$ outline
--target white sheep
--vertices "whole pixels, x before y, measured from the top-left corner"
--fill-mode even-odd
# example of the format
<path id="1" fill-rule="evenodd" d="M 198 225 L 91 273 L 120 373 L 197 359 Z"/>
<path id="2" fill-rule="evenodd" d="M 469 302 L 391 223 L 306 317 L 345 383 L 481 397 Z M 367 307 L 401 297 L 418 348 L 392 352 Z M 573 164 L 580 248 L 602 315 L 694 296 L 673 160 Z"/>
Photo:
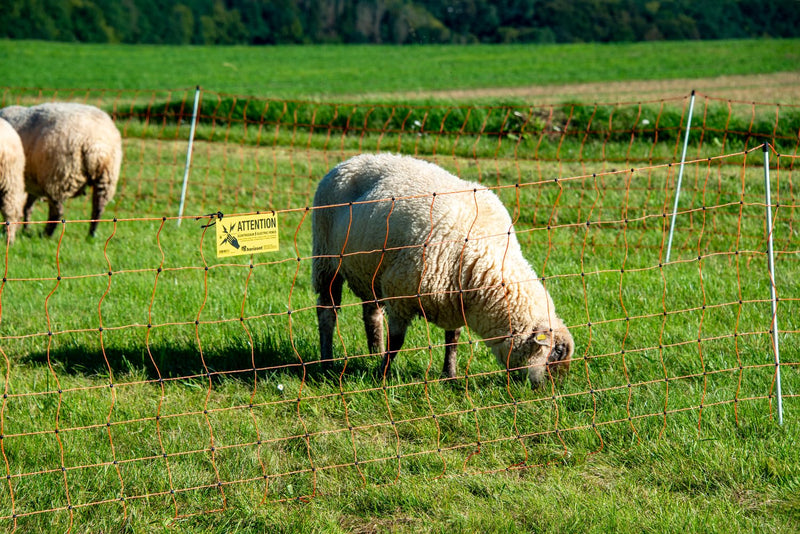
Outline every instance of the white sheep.
<path id="1" fill-rule="evenodd" d="M 0 118 L 0 210 L 7 223 L 16 223 L 21 220 L 26 196 L 24 178 L 25 157 L 22 143 L 18 134 L 8 122 Z M 6 224 L 8 244 L 14 244 L 17 224 Z"/>
<path id="2" fill-rule="evenodd" d="M 25 183 L 28 195 L 24 210 L 24 221 L 29 221 L 33 206 L 38 198 L 45 197 L 49 205 L 48 223 L 44 231 L 51 236 L 64 213 L 64 203 L 67 199 L 83 194 L 88 186 L 93 187 L 93 194 L 90 235 L 94 235 L 105 206 L 115 194 L 122 158 L 121 136 L 109 115 L 96 107 L 73 103 L 46 103 L 30 107 L 12 106 L 0 109 L 0 116 L 8 121 L 17 131 L 24 147 L 26 160 L 25 173 Z"/>
<path id="3" fill-rule="evenodd" d="M 314 198 L 312 283 L 319 296 L 317 310 L 322 361 L 333 359 L 333 337 L 344 281 L 363 302 L 362 310 L 370 352 L 383 351 L 383 312 L 387 315 L 389 337 L 380 372 L 385 374 L 404 341 L 406 331 L 414 317 L 419 316 L 445 329 L 444 377 L 456 377 L 456 345 L 462 327 L 466 325 L 480 336 L 507 370 L 525 368 L 533 387 L 549 377 L 548 370 L 564 374 L 575 348 L 570 332 L 556 315 L 552 299 L 521 252 L 509 214 L 496 195 L 479 184 L 461 180 L 436 165 L 410 157 L 384 154 L 373 155 L 363 154 L 335 166 L 320 182 Z"/>

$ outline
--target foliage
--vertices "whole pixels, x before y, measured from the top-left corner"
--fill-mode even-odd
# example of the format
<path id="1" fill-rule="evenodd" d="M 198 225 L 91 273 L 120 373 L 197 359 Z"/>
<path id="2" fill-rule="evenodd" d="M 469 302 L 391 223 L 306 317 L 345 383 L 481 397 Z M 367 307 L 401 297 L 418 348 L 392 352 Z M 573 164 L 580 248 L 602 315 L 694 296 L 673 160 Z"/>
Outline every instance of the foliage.
<path id="1" fill-rule="evenodd" d="M 744 0 L 578 0 L 503 0 L 499 2 L 484 0 L 459 0 L 451 3 L 438 0 L 349 0 L 341 2 L 325 2 L 321 0 L 171 0 L 164 2 L 149 0 L 6 0 L 0 24 L 0 37 L 101 43 L 208 44 L 349 43 L 428 43 L 597 42 L 690 39 L 720 39 L 766 37 L 797 37 L 800 17 L 795 0 L 774 0 L 765 6 Z"/>

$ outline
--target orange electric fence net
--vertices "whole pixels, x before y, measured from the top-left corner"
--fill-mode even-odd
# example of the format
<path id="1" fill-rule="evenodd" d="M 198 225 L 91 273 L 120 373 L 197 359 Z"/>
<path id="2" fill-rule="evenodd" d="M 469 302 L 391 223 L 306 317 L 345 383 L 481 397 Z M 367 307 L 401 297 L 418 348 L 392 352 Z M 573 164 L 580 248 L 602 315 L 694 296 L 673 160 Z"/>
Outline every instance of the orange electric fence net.
<path id="1" fill-rule="evenodd" d="M 602 450 L 609 444 L 728 429 L 742 421 L 776 415 L 779 372 L 786 417 L 797 418 L 800 289 L 796 177 L 799 112 L 790 106 L 726 101 L 698 95 L 685 166 L 679 165 L 689 97 L 654 102 L 515 107 L 380 105 L 278 101 L 203 92 L 182 225 L 177 220 L 194 91 L 149 92 L 4 89 L 2 105 L 79 100 L 108 110 L 123 133 L 125 156 L 118 192 L 94 240 L 86 240 L 88 204 L 74 199 L 51 240 L 39 235 L 43 211 L 4 253 L 4 273 L 0 293 L 0 350 L 3 373 L 0 444 L 6 481 L 0 487 L 0 521 L 6 528 L 77 527 L 97 514 L 130 514 L 137 510 L 167 518 L 311 497 L 397 482 L 403 477 L 430 478 L 520 470 Z M 547 380 L 539 390 L 499 365 L 468 324 L 458 343 L 459 365 L 455 380 L 438 375 L 446 342 L 423 308 L 388 376 L 374 372 L 382 356 L 369 349 L 363 330 L 362 301 L 346 289 L 337 316 L 332 365 L 324 370 L 318 361 L 317 296 L 311 284 L 312 218 L 321 210 L 310 205 L 318 182 L 331 167 L 360 152 L 400 152 L 427 159 L 496 193 L 508 210 L 524 255 L 537 277 L 503 281 L 510 284 L 543 283 L 576 342 L 571 371 L 563 381 Z M 275 211 L 281 228 L 279 252 L 218 259 L 216 227 L 233 213 Z M 678 173 L 683 177 L 670 260 L 665 258 Z M 475 206 L 476 189 L 450 193 Z M 385 208 L 410 199 L 399 197 L 371 201 Z M 416 195 L 415 202 L 432 206 L 436 195 Z M 489 280 L 475 294 L 497 289 Z M 384 250 L 346 252 L 368 257 Z M 767 251 L 774 244 L 774 277 Z M 419 244 L 395 247 L 424 253 Z M 387 232 L 390 216 L 375 232 Z"/>
<path id="2" fill-rule="evenodd" d="M 437 163 L 451 163 L 459 175 L 466 173 L 485 185 L 530 182 L 556 176 L 578 175 L 679 161 L 691 100 L 689 96 L 643 102 L 514 106 L 429 106 L 410 104 L 329 103 L 246 97 L 203 91 L 200 96 L 191 175 L 187 195 L 186 213 L 233 212 L 261 209 L 285 209 L 309 204 L 318 178 L 336 163 L 361 152 L 394 152 L 425 156 Z M 138 214 L 177 214 L 195 94 L 193 90 L 155 91 L 3 88 L 0 106 L 68 100 L 100 106 L 113 116 L 125 139 L 125 164 L 117 205 Z M 688 160 L 741 152 L 768 142 L 782 155 L 797 155 L 800 144 L 800 106 L 726 100 L 699 94 L 693 112 Z"/>

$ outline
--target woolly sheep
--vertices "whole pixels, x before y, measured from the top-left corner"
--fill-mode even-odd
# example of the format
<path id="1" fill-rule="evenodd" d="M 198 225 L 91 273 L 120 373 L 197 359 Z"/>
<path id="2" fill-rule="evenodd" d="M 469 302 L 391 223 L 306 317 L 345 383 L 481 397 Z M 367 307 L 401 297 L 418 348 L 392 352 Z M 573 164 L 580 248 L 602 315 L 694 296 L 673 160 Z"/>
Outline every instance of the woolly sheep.
<path id="1" fill-rule="evenodd" d="M 88 186 L 93 187 L 92 214 L 89 234 L 93 236 L 105 206 L 115 194 L 122 158 L 121 136 L 109 115 L 96 107 L 73 103 L 46 103 L 31 107 L 11 106 L 0 109 L 0 116 L 8 121 L 17 130 L 25 150 L 25 183 L 28 195 L 24 210 L 24 219 L 28 222 L 34 204 L 38 198 L 45 197 L 49 205 L 48 223 L 44 231 L 51 236 L 63 216 L 64 203 L 67 199 L 83 194 Z"/>
<path id="2" fill-rule="evenodd" d="M 406 156 L 365 154 L 348 159 L 330 171 L 320 182 L 314 198 L 312 284 L 319 297 L 317 309 L 322 362 L 333 358 L 333 337 L 344 281 L 361 301 L 368 344 L 372 353 L 383 352 L 383 316 L 386 312 L 389 333 L 388 342 L 379 372 L 385 376 L 395 355 L 402 348 L 407 328 L 417 315 L 445 329 L 445 355 L 443 377 L 456 377 L 456 344 L 464 324 L 481 336 L 500 364 L 509 370 L 526 368 L 531 385 L 535 387 L 549 377 L 548 369 L 558 375 L 566 373 L 575 346 L 570 333 L 555 313 L 553 301 L 523 256 L 508 213 L 496 195 L 479 184 L 461 180 L 436 165 Z"/>
<path id="3" fill-rule="evenodd" d="M 24 174 L 25 158 L 23 146 L 19 136 L 12 126 L 0 117 L 0 209 L 7 223 L 15 223 L 21 220 L 26 196 L 25 191 Z M 6 224 L 8 244 L 14 244 L 17 225 L 13 224 Z"/>

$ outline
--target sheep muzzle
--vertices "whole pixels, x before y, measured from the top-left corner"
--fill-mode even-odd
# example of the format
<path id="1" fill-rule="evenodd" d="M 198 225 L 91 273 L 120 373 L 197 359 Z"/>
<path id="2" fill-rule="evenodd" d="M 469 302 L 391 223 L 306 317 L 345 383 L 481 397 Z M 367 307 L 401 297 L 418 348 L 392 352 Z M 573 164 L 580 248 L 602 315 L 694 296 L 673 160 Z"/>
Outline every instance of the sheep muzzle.
<path id="1" fill-rule="evenodd" d="M 534 388 L 548 379 L 548 375 L 557 380 L 567 374 L 574 349 L 574 342 L 568 330 L 562 326 L 552 330 L 548 329 L 534 332 L 529 339 L 540 346 L 540 355 L 537 359 L 540 363 L 529 370 L 529 378 Z"/>
<path id="2" fill-rule="evenodd" d="M 547 364 L 553 372 L 560 373 L 565 373 L 569 367 L 571 359 L 571 352 L 569 344 L 565 342 L 559 342 L 561 343 L 556 343 L 550 352 L 547 359 Z"/>

